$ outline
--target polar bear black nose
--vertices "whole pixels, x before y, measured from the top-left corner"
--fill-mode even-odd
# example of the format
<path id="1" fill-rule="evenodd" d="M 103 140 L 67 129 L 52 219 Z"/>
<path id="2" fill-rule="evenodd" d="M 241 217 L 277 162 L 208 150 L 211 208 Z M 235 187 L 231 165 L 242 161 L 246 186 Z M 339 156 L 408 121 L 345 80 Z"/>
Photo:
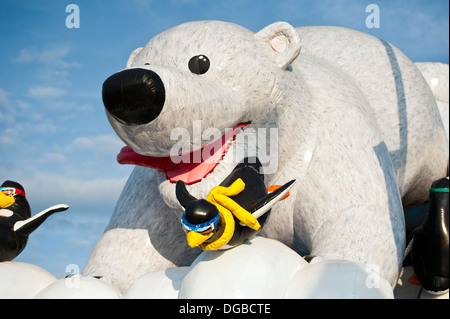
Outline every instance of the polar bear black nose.
<path id="1" fill-rule="evenodd" d="M 137 68 L 138 69 L 129 69 L 121 71 L 111 76 L 103 83 L 102 94 L 103 103 L 108 112 L 116 119 L 123 124 L 128 125 L 137 125 L 146 124 L 157 118 L 161 112 L 163 108 L 165 100 L 165 90 L 164 85 L 160 77 L 154 72 L 150 70 Z"/>

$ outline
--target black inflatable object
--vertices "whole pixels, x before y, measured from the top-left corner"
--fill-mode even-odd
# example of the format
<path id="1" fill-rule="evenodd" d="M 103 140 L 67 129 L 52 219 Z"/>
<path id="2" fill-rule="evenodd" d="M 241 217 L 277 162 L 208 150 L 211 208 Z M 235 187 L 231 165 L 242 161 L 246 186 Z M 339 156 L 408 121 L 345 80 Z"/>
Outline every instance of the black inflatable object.
<path id="1" fill-rule="evenodd" d="M 31 216 L 31 210 L 28 202 L 25 196 L 24 188 L 19 183 L 12 181 L 5 181 L 0 187 L 11 187 L 21 191 L 19 194 L 14 195 L 14 203 L 10 206 L 0 209 L 0 262 L 12 260 L 22 252 L 27 243 L 29 235 L 41 225 L 45 221 L 47 217 L 54 213 L 63 211 L 68 209 L 68 205 L 56 205 L 32 217 Z"/>
<path id="2" fill-rule="evenodd" d="M 162 110 L 165 102 L 165 87 L 160 77 L 154 72 L 150 70 L 139 68 L 134 69 L 127 69 L 119 72 L 111 76 L 103 82 L 102 93 L 102 97 L 104 105 L 107 111 L 122 124 L 127 125 L 140 125 L 149 123 L 158 117 Z"/>
<path id="3" fill-rule="evenodd" d="M 272 192 L 268 194 L 264 181 L 264 175 L 259 173 L 262 165 L 257 158 L 245 158 L 243 162 L 239 163 L 231 173 L 222 182 L 220 186 L 228 187 L 240 177 L 245 184 L 244 190 L 237 195 L 230 197 L 238 204 L 249 212 L 253 213 L 258 210 L 269 204 L 273 204 L 272 201 L 281 194 L 293 184 L 295 180 L 289 182 Z M 198 224 L 206 224 L 215 216 L 220 213 L 214 205 L 201 205 L 202 209 L 197 209 L 198 205 L 203 199 L 198 200 L 188 193 L 184 182 L 180 180 L 176 186 L 176 196 L 182 206 L 186 209 L 184 215 L 185 219 L 194 221 Z M 255 230 L 249 227 L 241 225 L 239 220 L 234 215 L 235 225 L 235 231 L 227 246 L 236 246 L 241 244 L 258 233 L 261 230 L 270 214 L 270 208 L 264 214 L 257 219 L 261 226 L 260 230 Z M 220 222 L 218 226 L 214 231 L 215 234 L 205 243 L 214 241 L 220 229 Z M 272 205 L 266 206 L 271 207 Z"/>
<path id="4" fill-rule="evenodd" d="M 449 178 L 444 178 L 433 183 L 429 192 L 429 206 L 427 218 L 423 224 L 416 229 L 412 235 L 411 261 L 415 273 L 420 283 L 425 290 L 431 293 L 443 293 L 449 289 L 449 210 Z"/>

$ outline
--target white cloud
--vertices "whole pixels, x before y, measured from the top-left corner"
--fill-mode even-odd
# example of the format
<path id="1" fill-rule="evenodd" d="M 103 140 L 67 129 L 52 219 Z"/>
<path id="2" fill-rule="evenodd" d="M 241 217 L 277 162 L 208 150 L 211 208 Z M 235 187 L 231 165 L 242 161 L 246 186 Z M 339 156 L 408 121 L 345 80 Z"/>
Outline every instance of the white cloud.
<path id="1" fill-rule="evenodd" d="M 40 99 L 44 99 L 61 97 L 63 95 L 67 93 L 65 90 L 59 88 L 47 86 L 34 86 L 28 89 L 28 96 L 33 98 Z"/>
<path id="2" fill-rule="evenodd" d="M 86 137 L 79 137 L 75 139 L 73 143 L 73 147 L 78 150 L 87 151 L 91 151 L 101 153 L 117 153 L 125 144 L 115 135 L 98 135 L 100 136 Z"/>
<path id="3" fill-rule="evenodd" d="M 25 131 L 35 133 L 41 134 L 44 133 L 51 133 L 56 131 L 57 129 L 55 125 L 51 122 L 47 122 L 45 123 L 28 123 L 24 124 L 21 128 Z"/>
<path id="4" fill-rule="evenodd" d="M 76 62 L 69 62 L 65 60 L 70 50 L 70 44 L 66 43 L 67 44 L 55 44 L 43 49 L 29 48 L 24 48 L 20 50 L 18 56 L 12 60 L 15 62 L 20 63 L 24 63 L 37 62 L 49 66 L 57 67 L 66 69 L 80 66 L 80 64 Z"/>
<path id="5" fill-rule="evenodd" d="M 15 107 L 19 110 L 20 113 L 27 112 L 31 110 L 31 105 L 29 103 L 19 99 L 18 99 L 13 103 L 15 103 Z"/>
<path id="6" fill-rule="evenodd" d="M 10 93 L 5 90 L 1 88 L 0 89 L 0 122 L 13 122 L 14 120 L 14 111 L 12 107 L 12 105 L 9 98 L 10 94 Z"/>
<path id="7" fill-rule="evenodd" d="M 16 135 L 14 131 L 11 129 L 7 129 L 0 132 L 0 149 L 4 150 L 9 148 L 10 147 L 14 146 L 17 142 L 17 138 L 14 136 Z M 0 122 L 1 120 L 1 112 L 0 114 Z"/>
<path id="8" fill-rule="evenodd" d="M 35 75 L 37 79 L 46 83 L 57 83 L 61 85 L 69 85 L 70 83 L 69 79 L 70 73 L 65 69 L 59 68 L 45 67 L 38 70 Z"/>
<path id="9" fill-rule="evenodd" d="M 322 21 L 328 21 L 328 24 L 332 24 L 349 26 L 356 27 L 356 26 L 364 23 L 367 15 L 365 9 L 368 4 L 369 3 L 365 4 L 357 1 L 346 0 L 342 1 L 328 0 L 324 0 L 317 2 L 317 9 L 321 14 Z"/>
<path id="10" fill-rule="evenodd" d="M 20 99 L 11 98 L 11 94 L 2 88 L 0 88 L 0 122 L 4 122 L 8 126 L 12 126 L 16 121 L 16 117 L 20 117 L 22 115 L 26 115 L 27 120 L 42 121 L 42 113 L 33 112 L 33 107 L 27 102 Z"/>
<path id="11" fill-rule="evenodd" d="M 31 176 L 23 177 L 19 182 L 25 187 L 30 203 L 34 202 L 36 206 L 44 208 L 60 203 L 64 203 L 77 209 L 82 208 L 90 207 L 94 210 L 102 206 L 114 206 L 128 177 L 118 178 L 97 178 L 89 180 L 80 179 L 66 176 L 52 172 L 38 171 Z M 88 213 L 95 213 L 95 211 L 91 211 Z"/>
<path id="12" fill-rule="evenodd" d="M 0 122 L 10 122 L 14 121 L 14 117 L 9 113 L 7 112 L 3 112 L 3 110 L 0 110 Z"/>
<path id="13" fill-rule="evenodd" d="M 92 243 L 88 240 L 82 237 L 74 236 L 71 237 L 67 239 L 67 240 L 71 247 L 71 249 L 81 251 L 87 251 L 87 250 L 92 248 Z"/>
<path id="14" fill-rule="evenodd" d="M 59 163 L 65 163 L 67 162 L 67 158 L 64 154 L 56 152 L 46 152 L 48 153 L 44 153 L 39 159 L 39 163 L 40 162 L 45 164 L 52 163 L 52 165 Z"/>
<path id="15" fill-rule="evenodd" d="M 36 58 L 36 54 L 33 54 L 32 50 L 30 49 L 21 49 L 19 52 L 19 56 L 13 59 L 13 62 L 31 62 L 35 60 Z"/>
<path id="16" fill-rule="evenodd" d="M 440 56 L 448 55 L 449 33 L 449 24 L 448 15 L 444 16 L 440 16 L 434 13 L 426 12 L 416 4 L 402 7 L 403 8 L 388 7 L 383 11 L 385 16 L 385 25 L 387 29 L 398 30 L 403 30 L 403 32 L 396 36 L 396 40 L 392 40 L 393 44 L 398 47 L 415 62 L 422 61 L 427 61 L 431 58 L 434 62 Z M 400 11 L 406 19 L 395 19 L 399 14 Z"/>
<path id="17" fill-rule="evenodd" d="M 66 112 L 66 113 L 61 115 L 61 120 L 66 121 L 70 121 L 76 119 L 84 118 L 88 113 L 92 114 L 92 112 L 95 112 L 95 108 L 90 104 L 82 104 L 74 103 L 70 101 L 60 101 L 64 103 L 58 103 L 58 101 L 54 101 L 53 105 L 52 103 L 53 108 L 56 108 L 60 110 L 70 110 L 70 112 Z"/>
<path id="18" fill-rule="evenodd" d="M 30 47 L 21 49 L 16 57 L 12 59 L 12 62 L 18 63 L 27 64 L 31 67 L 35 78 L 41 83 L 54 86 L 56 82 L 59 86 L 66 86 L 70 85 L 70 70 L 74 68 L 78 68 L 82 65 L 69 57 L 71 47 L 70 43 L 60 43 L 45 46 L 42 48 Z M 46 98 L 49 94 L 52 98 L 55 95 L 60 96 L 62 92 L 61 90 L 57 91 L 53 90 L 56 88 L 49 89 L 44 86 L 45 90 L 36 90 L 41 89 L 40 85 L 35 88 L 31 88 L 31 97 Z"/>
<path id="19" fill-rule="evenodd" d="M 3 107 L 8 107 L 10 106 L 9 95 L 11 94 L 2 88 L 0 88 L 0 106 Z"/>

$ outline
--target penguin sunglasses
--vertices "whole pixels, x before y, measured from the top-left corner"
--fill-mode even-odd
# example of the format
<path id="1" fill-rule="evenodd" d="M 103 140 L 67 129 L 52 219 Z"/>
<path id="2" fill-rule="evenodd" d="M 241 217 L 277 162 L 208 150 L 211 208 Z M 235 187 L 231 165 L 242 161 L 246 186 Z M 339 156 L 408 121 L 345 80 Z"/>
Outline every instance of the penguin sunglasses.
<path id="1" fill-rule="evenodd" d="M 193 231 L 204 234 L 208 234 L 213 231 L 217 226 L 219 219 L 219 214 L 211 220 L 207 222 L 200 224 L 192 224 L 188 222 L 185 218 L 184 214 L 183 213 L 181 220 L 181 224 L 183 228 L 184 231 L 187 232 Z"/>
<path id="2" fill-rule="evenodd" d="M 4 193 L 3 194 L 9 197 L 11 196 L 15 196 L 20 194 L 24 196 L 25 196 L 25 194 L 22 190 L 12 187 L 0 187 L 0 191 Z"/>

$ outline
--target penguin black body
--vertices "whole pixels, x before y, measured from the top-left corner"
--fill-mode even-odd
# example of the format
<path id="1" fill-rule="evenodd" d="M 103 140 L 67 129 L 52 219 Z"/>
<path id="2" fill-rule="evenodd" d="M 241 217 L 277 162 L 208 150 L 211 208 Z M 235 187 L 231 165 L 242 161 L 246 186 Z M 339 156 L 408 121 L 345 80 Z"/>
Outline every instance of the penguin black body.
<path id="1" fill-rule="evenodd" d="M 32 217 L 30 206 L 26 198 L 24 189 L 19 183 L 12 181 L 5 181 L 0 187 L 1 188 L 6 188 L 15 190 L 15 195 L 9 195 L 14 197 L 13 203 L 11 205 L 4 207 L 0 206 L 0 262 L 12 260 L 20 254 L 26 246 L 29 235 L 43 223 L 47 217 L 54 213 L 66 210 L 70 207 L 66 205 L 56 205 Z"/>
<path id="2" fill-rule="evenodd" d="M 412 247 L 410 253 L 411 260 L 414 271 L 420 283 L 425 290 L 431 293 L 443 293 L 449 290 L 449 189 L 449 177 L 433 182 L 429 192 L 429 207 L 427 216 L 425 222 L 414 231 L 412 235 Z"/>
<path id="3" fill-rule="evenodd" d="M 229 187 L 233 182 L 239 178 L 241 178 L 245 184 L 245 187 L 243 191 L 237 195 L 232 197 L 231 198 L 242 207 L 251 213 L 257 210 L 261 205 L 261 200 L 267 198 L 267 189 L 264 182 L 264 175 L 259 173 L 262 166 L 258 159 L 250 164 L 247 158 L 243 163 L 238 164 L 236 167 L 231 173 L 220 185 L 221 186 Z M 228 244 L 230 246 L 236 246 L 241 244 L 258 233 L 259 231 L 254 230 L 249 227 L 241 225 L 238 220 L 234 217 L 236 224 L 234 234 Z M 257 220 L 263 228 L 270 214 L 270 209 Z"/>
<path id="4" fill-rule="evenodd" d="M 230 187 L 237 179 L 241 179 L 245 183 L 245 187 L 239 194 L 229 197 L 235 202 L 250 213 L 255 215 L 261 227 L 258 231 L 244 225 L 234 216 L 235 226 L 234 234 L 227 244 L 227 246 L 237 246 L 256 235 L 265 224 L 269 216 L 271 207 L 282 198 L 293 185 L 295 181 L 293 180 L 272 192 L 268 194 L 266 186 L 264 182 L 264 175 L 259 172 L 262 166 L 258 158 L 245 158 L 242 162 L 238 164 L 232 172 L 223 180 L 219 186 Z M 219 212 L 215 205 L 203 199 L 197 199 L 189 194 L 183 181 L 178 181 L 176 187 L 176 195 L 180 203 L 185 209 L 182 220 L 186 221 L 195 227 L 197 225 L 205 227 L 215 219 L 218 219 Z M 214 241 L 220 229 L 220 223 L 214 230 L 215 234 L 206 242 Z"/>

